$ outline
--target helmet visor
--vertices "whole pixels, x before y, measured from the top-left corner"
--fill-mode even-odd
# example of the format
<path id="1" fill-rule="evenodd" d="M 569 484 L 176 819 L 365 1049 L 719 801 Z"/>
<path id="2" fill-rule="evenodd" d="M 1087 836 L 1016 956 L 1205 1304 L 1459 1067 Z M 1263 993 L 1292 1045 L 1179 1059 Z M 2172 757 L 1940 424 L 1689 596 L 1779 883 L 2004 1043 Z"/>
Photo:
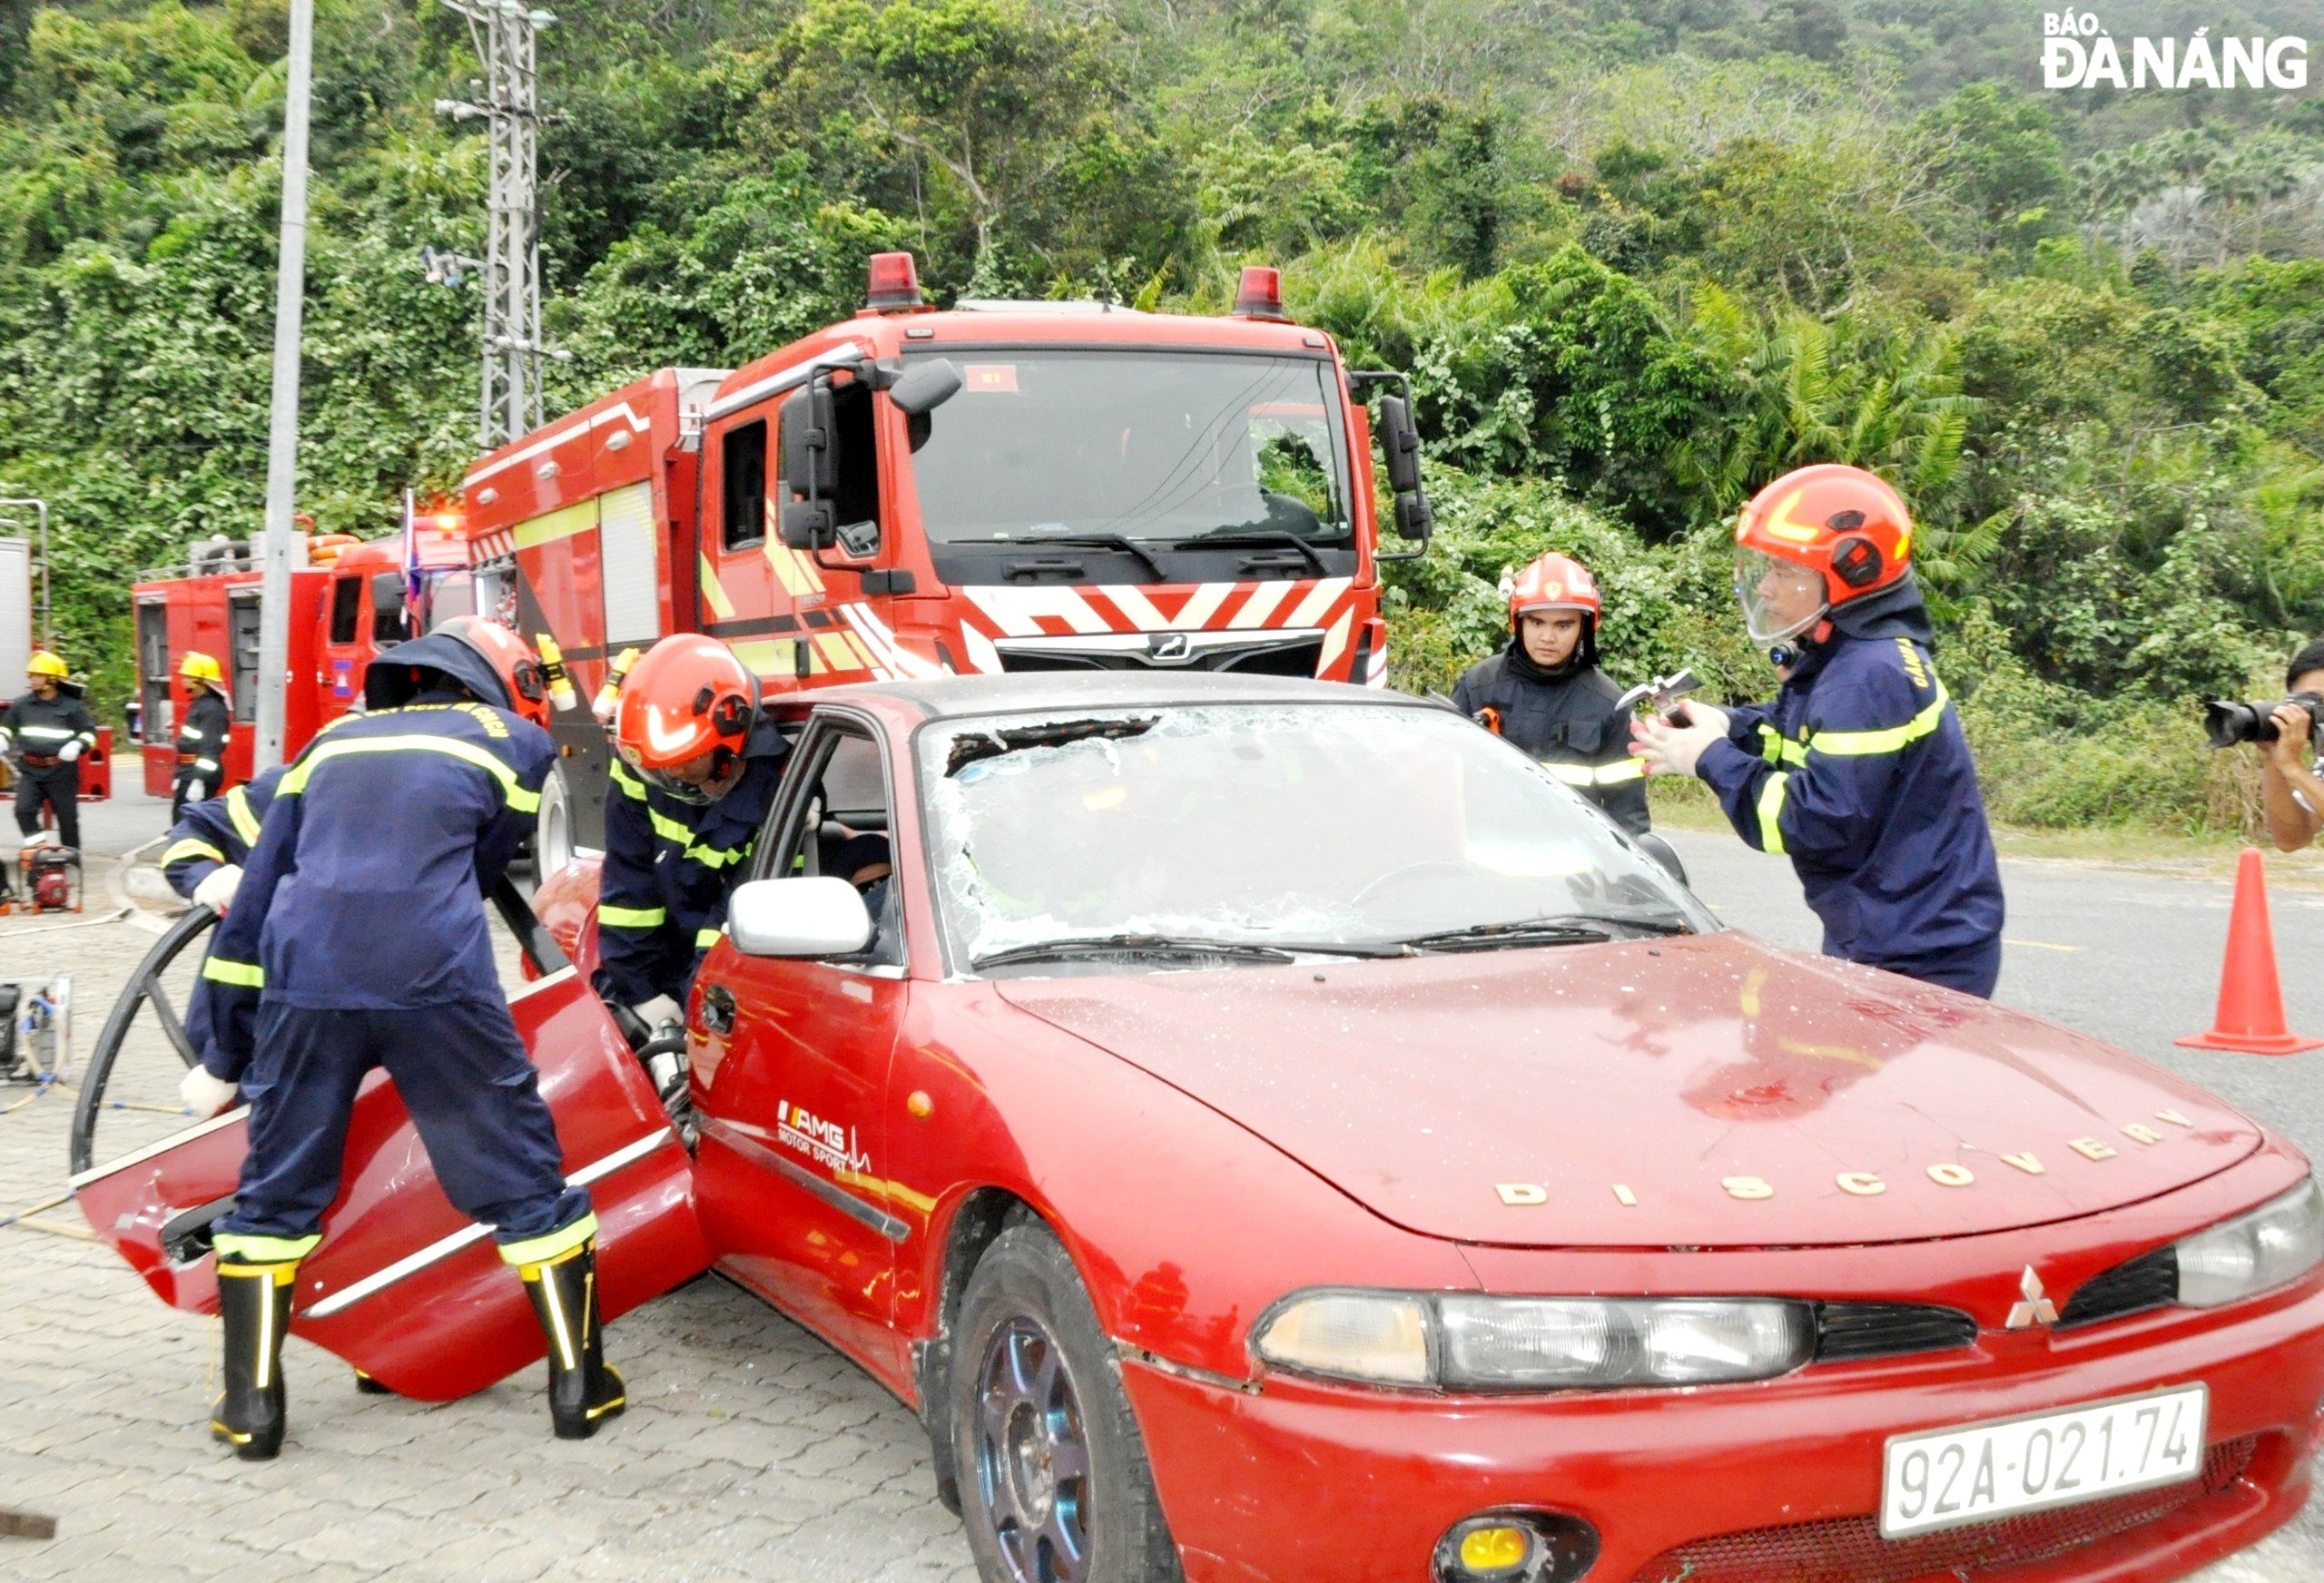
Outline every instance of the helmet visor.
<path id="1" fill-rule="evenodd" d="M 740 760 L 729 750 L 722 746 L 683 764 L 685 769 L 707 768 L 708 773 L 694 779 L 678 772 L 676 768 L 654 769 L 644 765 L 635 751 L 624 744 L 619 750 L 624 760 L 646 786 L 684 804 L 704 807 L 720 800 L 739 782 Z"/>
<path id="2" fill-rule="evenodd" d="M 1813 627 L 1828 611 L 1827 591 L 1821 573 L 1810 566 L 1748 547 L 1737 551 L 1735 589 L 1752 642 L 1764 646 L 1789 639 Z"/>

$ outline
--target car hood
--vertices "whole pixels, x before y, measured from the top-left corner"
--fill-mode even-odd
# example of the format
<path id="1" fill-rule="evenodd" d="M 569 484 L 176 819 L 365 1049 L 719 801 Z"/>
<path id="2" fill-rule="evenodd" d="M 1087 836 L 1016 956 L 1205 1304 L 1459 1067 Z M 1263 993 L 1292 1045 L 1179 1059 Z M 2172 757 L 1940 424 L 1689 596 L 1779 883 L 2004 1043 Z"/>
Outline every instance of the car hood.
<path id="1" fill-rule="evenodd" d="M 2258 1127 L 2203 1092 L 2097 1040 L 1986 1002 L 1729 933 L 1669 939 L 1293 967 L 999 981 L 1008 1002 L 1137 1066 L 1233 1118 L 1388 1220 L 1423 1234 L 1466 1241 L 1552 1246 L 1787 1246 L 1912 1240 L 1992 1232 L 2071 1218 L 2153 1196 L 2228 1167 L 2261 1144 Z"/>

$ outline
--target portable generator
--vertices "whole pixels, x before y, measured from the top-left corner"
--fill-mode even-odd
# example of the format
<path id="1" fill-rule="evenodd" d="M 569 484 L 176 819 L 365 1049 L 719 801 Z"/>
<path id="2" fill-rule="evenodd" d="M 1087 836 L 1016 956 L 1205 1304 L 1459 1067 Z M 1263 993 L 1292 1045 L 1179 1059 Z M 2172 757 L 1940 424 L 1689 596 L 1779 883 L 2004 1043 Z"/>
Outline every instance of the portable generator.
<path id="1" fill-rule="evenodd" d="M 13 899 L 0 896 L 0 910 L 11 904 L 35 913 L 81 911 L 83 907 L 83 863 L 79 850 L 46 843 L 25 846 L 17 857 L 17 883 Z"/>
<path id="2" fill-rule="evenodd" d="M 0 1081 L 35 1083 L 58 1080 L 67 1075 L 72 1060 L 70 1024 L 71 984 L 69 977 L 62 976 L 47 980 L 0 980 Z"/>

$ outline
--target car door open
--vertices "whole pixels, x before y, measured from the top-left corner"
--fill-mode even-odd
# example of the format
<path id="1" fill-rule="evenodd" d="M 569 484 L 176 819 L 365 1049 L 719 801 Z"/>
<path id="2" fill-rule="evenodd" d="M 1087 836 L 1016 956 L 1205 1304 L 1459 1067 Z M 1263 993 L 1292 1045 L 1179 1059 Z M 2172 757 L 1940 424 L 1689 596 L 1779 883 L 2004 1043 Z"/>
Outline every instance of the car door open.
<path id="1" fill-rule="evenodd" d="M 487 1386 L 544 1355 L 543 1338 L 521 1284 L 499 1259 L 487 1229 L 460 1214 L 444 1196 L 400 1097 L 384 1070 L 371 1073 L 354 1103 L 340 1195 L 324 1219 L 323 1241 L 300 1268 L 291 1329 L 405 1396 L 448 1401 Z M 510 1008 L 556 1125 L 569 1182 L 589 1187 L 599 1224 L 597 1266 L 602 1314 L 608 1321 L 705 1270 L 712 1260 L 694 1207 L 691 1162 L 652 1085 L 599 1000 L 506 883 L 494 899 L 543 975 L 510 996 Z M 92 1227 L 172 1306 L 209 1314 L 218 1306 L 209 1226 L 231 1208 L 246 1145 L 244 1106 L 75 1176 L 71 1185 Z"/>

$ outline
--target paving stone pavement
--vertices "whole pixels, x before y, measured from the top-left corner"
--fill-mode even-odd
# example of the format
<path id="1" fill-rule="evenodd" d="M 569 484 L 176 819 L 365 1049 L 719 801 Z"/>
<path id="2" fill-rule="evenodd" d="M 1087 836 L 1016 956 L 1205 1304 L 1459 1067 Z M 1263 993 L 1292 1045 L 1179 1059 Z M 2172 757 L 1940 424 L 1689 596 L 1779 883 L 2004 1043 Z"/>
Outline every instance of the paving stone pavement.
<path id="1" fill-rule="evenodd" d="M 0 1539 L 0 1583 L 49 1579 L 350 1583 L 358 1579 L 666 1579 L 673 1583 L 974 1583 L 959 1521 L 935 1502 L 924 1435 L 907 1410 L 838 1354 L 724 1280 L 707 1276 L 625 1317 L 607 1330 L 607 1352 L 627 1378 L 632 1407 L 590 1442 L 562 1443 L 550 1437 L 538 1366 L 465 1401 L 432 1406 L 357 1393 L 344 1364 L 294 1339 L 285 1352 L 290 1438 L 277 1462 L 244 1465 L 210 1441 L 205 1425 L 215 1386 L 216 1322 L 167 1309 L 101 1244 L 22 1224 L 0 1229 L 0 1505 L 55 1517 L 54 1541 Z M 21 918 L 0 919 L 0 977 L 74 974 L 83 1051 L 154 936 L 123 921 L 64 930 Z M 64 1192 L 72 1096 L 0 1085 L 0 1220 Z M 35 1226 L 85 1231 L 69 1204 L 32 1218 Z M 132 1117 L 165 1132 L 182 1120 Z"/>
<path id="2" fill-rule="evenodd" d="M 548 1435 L 538 1367 L 465 1401 L 434 1406 L 358 1394 L 339 1361 L 294 1339 L 284 1357 L 292 1425 L 283 1457 L 270 1465 L 235 1462 L 207 1438 L 217 1348 L 215 1322 L 168 1310 L 109 1252 L 90 1240 L 70 1204 L 0 1229 L 0 1505 L 55 1517 L 54 1541 L 0 1539 L 0 1583 L 52 1579 L 349 1583 L 376 1578 L 523 1583 L 545 1578 L 706 1583 L 974 1583 L 959 1522 L 935 1502 L 922 1432 L 903 1407 L 839 1355 L 734 1286 L 708 1276 L 625 1316 L 607 1331 L 607 1352 L 627 1377 L 632 1407 L 594 1441 L 560 1443 Z M 0 977 L 74 974 L 83 1051 L 154 936 L 124 921 L 68 929 L 0 918 Z M 0 1221 L 64 1191 L 71 1096 L 0 1086 Z M 2192 1583 L 2313 1583 L 2313 1550 L 2288 1533 L 2203 1572 Z M 165 1055 L 145 1049 L 142 1090 L 124 1071 L 123 1089 L 160 1100 L 175 1078 Z M 185 1124 L 159 1109 L 121 1118 L 153 1136 Z"/>

